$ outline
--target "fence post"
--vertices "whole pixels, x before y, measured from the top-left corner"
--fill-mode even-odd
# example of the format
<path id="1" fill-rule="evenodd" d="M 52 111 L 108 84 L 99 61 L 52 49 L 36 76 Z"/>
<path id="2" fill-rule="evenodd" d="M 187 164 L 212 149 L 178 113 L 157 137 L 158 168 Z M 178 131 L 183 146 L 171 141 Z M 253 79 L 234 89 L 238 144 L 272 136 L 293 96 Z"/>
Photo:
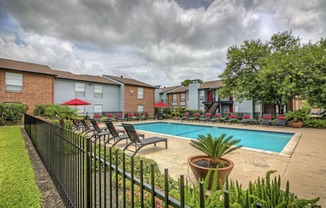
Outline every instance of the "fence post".
<path id="1" fill-rule="evenodd" d="M 225 190 L 224 193 L 224 204 L 225 208 L 229 208 L 229 191 Z"/>
<path id="2" fill-rule="evenodd" d="M 200 208 L 204 208 L 205 204 L 204 203 L 204 183 L 201 181 L 199 184 L 199 194 L 200 194 L 199 198 L 200 204 Z"/>
<path id="3" fill-rule="evenodd" d="M 85 167 L 86 173 L 86 192 L 86 207 L 89 208 L 91 207 L 91 167 L 92 169 L 91 164 L 91 141 L 90 137 L 87 137 L 86 140 L 86 150 L 85 154 L 86 160 L 86 169 Z"/>

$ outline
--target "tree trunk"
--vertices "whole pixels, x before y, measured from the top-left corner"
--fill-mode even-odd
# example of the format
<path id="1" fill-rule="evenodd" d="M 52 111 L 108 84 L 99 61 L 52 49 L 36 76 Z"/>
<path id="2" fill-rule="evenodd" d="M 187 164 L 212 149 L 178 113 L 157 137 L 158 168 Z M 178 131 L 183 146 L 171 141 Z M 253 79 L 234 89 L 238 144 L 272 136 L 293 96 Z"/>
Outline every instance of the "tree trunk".
<path id="1" fill-rule="evenodd" d="M 64 119 L 59 119 L 60 125 L 60 127 L 65 128 L 65 124 Z"/>

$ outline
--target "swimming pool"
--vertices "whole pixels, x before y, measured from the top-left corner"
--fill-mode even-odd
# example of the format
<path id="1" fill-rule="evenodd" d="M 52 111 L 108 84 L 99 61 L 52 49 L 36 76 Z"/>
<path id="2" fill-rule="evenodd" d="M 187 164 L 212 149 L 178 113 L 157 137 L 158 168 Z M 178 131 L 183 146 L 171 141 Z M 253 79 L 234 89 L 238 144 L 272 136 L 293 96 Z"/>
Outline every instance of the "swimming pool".
<path id="1" fill-rule="evenodd" d="M 201 134 L 205 135 L 209 132 L 213 137 L 217 137 L 223 134 L 229 136 L 233 135 L 233 139 L 239 139 L 242 141 L 239 143 L 245 147 L 262 150 L 275 152 L 280 153 L 290 140 L 293 137 L 294 133 L 273 132 L 269 131 L 248 130 L 244 129 L 229 128 L 212 126 L 195 125 L 163 122 L 154 122 L 152 123 L 148 123 L 134 124 L 135 129 L 164 134 L 181 137 L 188 139 L 195 139 Z"/>

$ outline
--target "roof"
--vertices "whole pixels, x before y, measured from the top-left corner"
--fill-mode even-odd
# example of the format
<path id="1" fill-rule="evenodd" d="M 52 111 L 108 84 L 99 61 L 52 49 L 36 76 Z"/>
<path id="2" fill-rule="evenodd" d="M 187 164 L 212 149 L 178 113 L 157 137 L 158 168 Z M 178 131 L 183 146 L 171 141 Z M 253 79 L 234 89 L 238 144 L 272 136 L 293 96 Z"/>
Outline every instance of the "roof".
<path id="1" fill-rule="evenodd" d="M 175 86 L 167 87 L 160 88 L 161 90 L 160 94 L 161 93 L 165 93 L 172 90 L 183 86 L 181 85 L 177 86 Z"/>
<path id="2" fill-rule="evenodd" d="M 104 75 L 102 76 L 107 77 L 114 80 L 127 85 L 131 85 L 140 86 L 144 87 L 155 88 L 154 86 L 148 84 L 134 79 L 128 78 L 126 78 L 122 76 L 120 77 L 108 75 Z"/>
<path id="3" fill-rule="evenodd" d="M 182 86 L 182 87 L 172 90 L 168 92 L 167 93 L 167 94 L 176 93 L 186 93 L 184 92 L 188 91 L 188 86 L 184 87 L 186 86 Z"/>
<path id="4" fill-rule="evenodd" d="M 203 82 L 202 85 L 201 83 L 199 89 L 214 89 L 218 88 L 222 86 L 222 80 L 214 80 L 212 81 Z"/>
<path id="5" fill-rule="evenodd" d="M 0 68 L 13 70 L 27 72 L 42 74 L 45 74 L 54 76 L 57 74 L 47 66 L 45 65 L 30 63 L 19 61 L 7 59 L 0 58 Z"/>
<path id="6" fill-rule="evenodd" d="M 100 76 L 84 75 L 74 74 L 70 72 L 57 70 L 52 70 L 55 71 L 58 76 L 56 77 L 59 78 L 73 80 L 84 81 L 96 83 L 108 84 L 115 85 L 120 85 L 112 81 Z"/>

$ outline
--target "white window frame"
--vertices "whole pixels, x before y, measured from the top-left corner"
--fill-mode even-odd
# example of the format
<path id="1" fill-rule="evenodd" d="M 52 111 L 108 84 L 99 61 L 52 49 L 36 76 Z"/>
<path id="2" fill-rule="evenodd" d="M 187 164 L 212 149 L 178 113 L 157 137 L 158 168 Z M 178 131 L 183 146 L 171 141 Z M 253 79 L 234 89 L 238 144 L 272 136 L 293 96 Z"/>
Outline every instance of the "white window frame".
<path id="1" fill-rule="evenodd" d="M 144 106 L 142 105 L 138 105 L 137 108 L 137 112 L 141 113 L 144 112 Z"/>
<path id="2" fill-rule="evenodd" d="M 137 98 L 140 99 L 144 99 L 144 88 L 140 87 L 138 87 L 137 94 Z"/>
<path id="3" fill-rule="evenodd" d="M 76 82 L 75 85 L 75 96 L 78 97 L 85 97 L 85 83 Z"/>
<path id="4" fill-rule="evenodd" d="M 180 102 L 185 102 L 186 100 L 186 93 L 181 93 L 180 96 Z"/>
<path id="5" fill-rule="evenodd" d="M 98 84 L 94 85 L 94 97 L 97 98 L 103 98 L 103 85 L 96 85 Z"/>
<path id="6" fill-rule="evenodd" d="M 101 114 L 103 111 L 103 104 L 94 104 L 94 113 L 96 113 Z"/>
<path id="7" fill-rule="evenodd" d="M 177 94 L 172 94 L 172 102 L 177 102 Z"/>
<path id="8" fill-rule="evenodd" d="M 23 88 L 23 74 L 15 73 L 6 72 L 5 77 L 6 75 L 5 79 L 6 91 L 17 92 L 22 92 Z"/>

